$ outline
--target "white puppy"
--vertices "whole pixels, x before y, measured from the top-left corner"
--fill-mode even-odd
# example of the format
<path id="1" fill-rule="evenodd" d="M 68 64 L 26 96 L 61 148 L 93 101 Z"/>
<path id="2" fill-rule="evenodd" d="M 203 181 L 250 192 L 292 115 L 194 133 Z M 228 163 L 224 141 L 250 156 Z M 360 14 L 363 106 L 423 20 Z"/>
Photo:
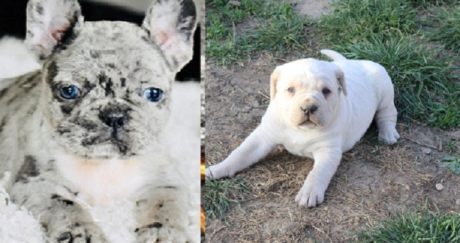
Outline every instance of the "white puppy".
<path id="1" fill-rule="evenodd" d="M 293 154 L 314 159 L 314 166 L 295 199 L 300 205 L 313 207 L 323 202 L 325 192 L 339 164 L 343 152 L 349 151 L 364 134 L 371 123 L 374 116 L 379 129 L 379 138 L 389 144 L 395 143 L 399 137 L 395 127 L 397 119 L 397 111 L 394 104 L 394 91 L 392 82 L 385 69 L 380 65 L 371 61 L 357 60 L 348 60 L 339 53 L 329 50 L 320 51 L 334 60 L 334 62 L 322 61 L 310 58 L 294 61 L 277 67 L 271 76 L 271 101 L 259 127 L 225 160 L 221 163 L 207 168 L 206 177 L 216 179 L 233 175 L 256 162 L 265 156 L 276 146 L 280 144 Z"/>

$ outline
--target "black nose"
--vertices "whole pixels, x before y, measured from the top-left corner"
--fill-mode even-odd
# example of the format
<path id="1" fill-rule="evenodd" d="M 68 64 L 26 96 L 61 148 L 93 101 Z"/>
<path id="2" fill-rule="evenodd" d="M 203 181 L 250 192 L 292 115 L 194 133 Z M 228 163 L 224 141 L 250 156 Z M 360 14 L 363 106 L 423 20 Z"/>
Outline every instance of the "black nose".
<path id="1" fill-rule="evenodd" d="M 108 126 L 115 129 L 119 129 L 123 127 L 127 122 L 128 120 L 126 116 L 120 115 L 116 115 L 111 114 L 104 116 L 100 116 L 100 119 Z"/>
<path id="2" fill-rule="evenodd" d="M 314 105 L 313 106 L 307 107 L 301 107 L 301 109 L 304 113 L 308 113 L 312 114 L 318 110 L 318 106 Z"/>

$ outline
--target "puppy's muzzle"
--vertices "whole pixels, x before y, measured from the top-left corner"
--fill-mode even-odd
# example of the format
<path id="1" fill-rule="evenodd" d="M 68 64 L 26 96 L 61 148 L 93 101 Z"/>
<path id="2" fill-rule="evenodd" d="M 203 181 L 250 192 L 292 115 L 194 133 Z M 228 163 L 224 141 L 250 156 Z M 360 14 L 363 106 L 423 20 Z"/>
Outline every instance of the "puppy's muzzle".
<path id="1" fill-rule="evenodd" d="M 105 125 L 106 125 L 114 129 L 119 129 L 123 127 L 127 122 L 128 120 L 126 116 L 120 115 L 116 115 L 110 115 L 101 117 L 101 119 Z"/>
<path id="2" fill-rule="evenodd" d="M 308 106 L 301 106 L 300 108 L 306 116 L 307 115 L 311 115 L 315 113 L 318 109 L 318 106 L 316 105 L 312 105 Z"/>
<path id="3" fill-rule="evenodd" d="M 110 128 L 111 128 L 116 131 L 117 130 L 121 129 L 129 122 L 129 118 L 126 109 L 124 109 L 117 107 L 113 107 L 115 108 L 109 108 L 104 110 L 99 114 L 99 118 L 102 122 L 105 125 Z"/>

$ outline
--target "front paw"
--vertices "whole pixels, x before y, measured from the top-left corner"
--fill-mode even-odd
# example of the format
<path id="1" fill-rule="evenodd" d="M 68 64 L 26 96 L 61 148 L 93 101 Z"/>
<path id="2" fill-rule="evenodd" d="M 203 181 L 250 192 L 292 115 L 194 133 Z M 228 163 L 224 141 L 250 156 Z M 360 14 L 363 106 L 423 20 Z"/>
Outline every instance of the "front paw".
<path id="1" fill-rule="evenodd" d="M 296 202 L 301 206 L 314 207 L 320 204 L 324 201 L 324 195 L 327 187 L 323 186 L 320 182 L 315 182 L 312 180 L 307 179 L 301 189 L 298 193 L 295 199 Z"/>
<path id="2" fill-rule="evenodd" d="M 400 137 L 395 127 L 391 126 L 392 127 L 388 126 L 389 127 L 382 128 L 380 129 L 379 134 L 379 139 L 389 145 L 391 145 L 397 142 L 397 141 Z"/>
<path id="3" fill-rule="evenodd" d="M 206 167 L 205 174 L 206 178 L 213 179 L 219 179 L 225 177 L 231 177 L 236 173 L 234 172 L 233 172 L 228 168 L 221 163 L 220 164 L 214 165 L 207 168 Z"/>
<path id="4" fill-rule="evenodd" d="M 169 226 L 164 225 L 158 222 L 156 222 L 151 224 L 135 230 L 138 235 L 136 243 L 147 243 L 164 242 L 179 243 L 183 243 L 190 242 L 187 236 L 182 227 L 178 227 L 183 230 Z"/>
<path id="5" fill-rule="evenodd" d="M 78 223 L 76 223 L 72 226 L 56 230 L 48 234 L 50 240 L 47 242 L 54 243 L 88 243 L 92 242 L 103 243 L 108 243 L 101 231 L 95 226 L 89 225 L 83 226 Z"/>

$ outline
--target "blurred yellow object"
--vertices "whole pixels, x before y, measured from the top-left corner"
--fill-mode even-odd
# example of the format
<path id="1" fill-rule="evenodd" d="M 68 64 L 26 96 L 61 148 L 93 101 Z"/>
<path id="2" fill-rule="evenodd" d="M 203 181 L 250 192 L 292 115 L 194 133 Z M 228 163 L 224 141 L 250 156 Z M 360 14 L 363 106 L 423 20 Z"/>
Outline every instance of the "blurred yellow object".
<path id="1" fill-rule="evenodd" d="M 203 208 L 201 208 L 201 226 L 202 234 L 206 233 L 205 232 L 205 213 Z"/>
<path id="2" fill-rule="evenodd" d="M 201 167 L 201 180 L 204 181 L 205 179 L 205 165 L 202 164 Z"/>
<path id="3" fill-rule="evenodd" d="M 205 179 L 205 157 L 203 153 L 201 156 L 201 182 L 203 183 Z M 201 230 L 203 235 L 205 232 L 205 212 L 202 206 L 201 209 Z"/>

